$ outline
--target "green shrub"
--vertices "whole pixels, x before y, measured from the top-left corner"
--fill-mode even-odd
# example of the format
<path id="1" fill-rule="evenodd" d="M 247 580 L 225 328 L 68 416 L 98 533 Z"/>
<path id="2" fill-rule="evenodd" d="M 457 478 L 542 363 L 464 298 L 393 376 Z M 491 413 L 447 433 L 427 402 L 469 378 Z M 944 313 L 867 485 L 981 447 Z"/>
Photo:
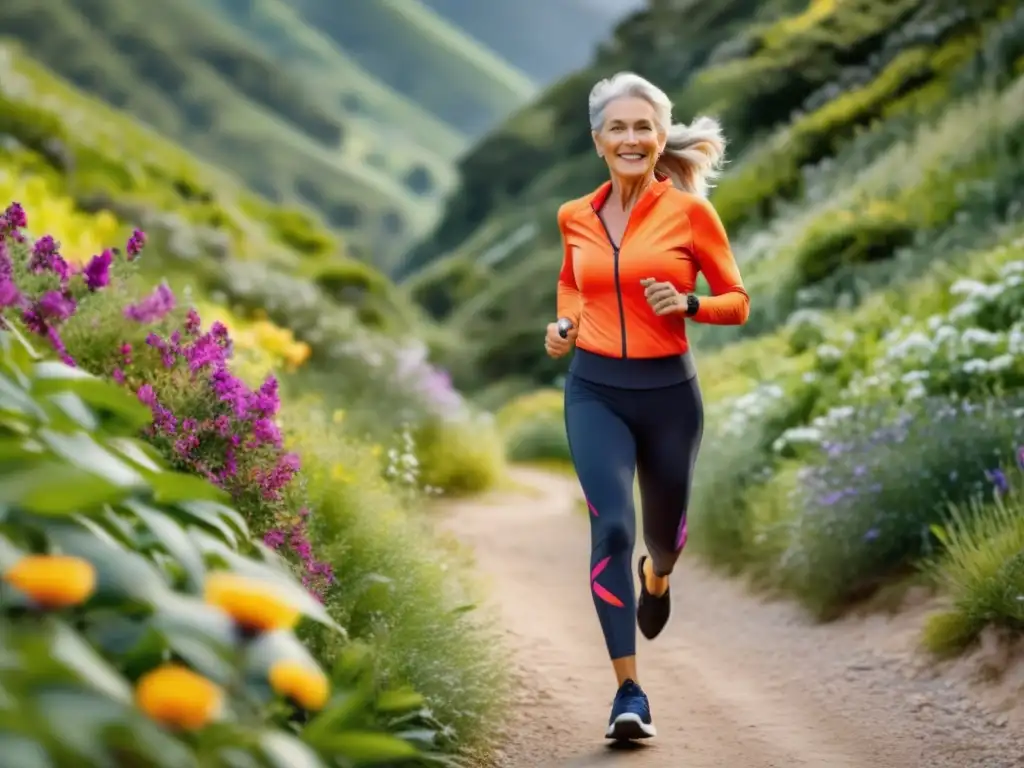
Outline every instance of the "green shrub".
<path id="1" fill-rule="evenodd" d="M 414 434 L 420 481 L 426 488 L 438 490 L 448 495 L 461 495 L 474 493 L 489 489 L 498 482 L 503 473 L 504 457 L 503 447 L 493 423 L 485 417 L 478 416 L 464 420 L 429 419 L 416 428 Z"/>
<path id="2" fill-rule="evenodd" d="M 416 761 L 423 735 L 399 736 L 398 716 L 416 708 L 421 700 L 406 691 L 378 692 L 375 681 L 341 658 L 333 673 L 342 684 L 332 697 L 326 675 L 290 631 L 302 614 L 330 628 L 339 642 L 343 632 L 273 553 L 253 545 L 243 517 L 222 503 L 224 493 L 200 479 L 165 470 L 151 451 L 130 436 L 150 419 L 147 410 L 116 386 L 58 362 L 42 360 L 9 331 L 0 332 L 0 439 L 5 444 L 0 470 L 5 515 L 0 530 L 1 611 L 3 616 L 0 721 L 0 741 L 6 761 L 34 756 L 36 764 L 174 766 L 260 764 L 284 768 Z"/>
<path id="3" fill-rule="evenodd" d="M 913 242 L 918 225 L 897 206 L 873 202 L 866 206 L 833 213 L 809 228 L 795 250 L 796 287 L 810 286 L 829 277 L 846 268 L 892 258 L 896 250 Z"/>
<path id="4" fill-rule="evenodd" d="M 840 408 L 813 430 L 818 454 L 800 475 L 790 527 L 789 545 L 781 564 L 784 582 L 817 616 L 830 617 L 850 600 L 866 596 L 887 578 L 935 550 L 931 526 L 941 522 L 947 503 L 965 503 L 992 492 L 991 471 L 1003 465 L 1024 441 L 1024 423 L 1020 398 L 976 403 L 929 397 L 906 405 L 883 402 L 860 408 Z"/>
<path id="5" fill-rule="evenodd" d="M 382 478 L 380 459 L 339 432 L 317 399 L 310 396 L 288 404 L 286 426 L 295 450 L 303 456 L 302 475 L 312 508 L 318 510 L 311 523 L 315 541 L 320 542 L 322 555 L 333 563 L 337 580 L 345 587 L 335 591 L 328 604 L 332 614 L 345 625 L 351 636 L 367 643 L 382 681 L 409 686 L 423 694 L 436 719 L 445 725 L 445 741 L 468 747 L 486 741 L 500 723 L 508 691 L 503 673 L 505 656 L 492 627 L 478 612 L 469 610 L 479 597 L 474 571 L 453 567 L 464 559 L 447 554 L 430 530 L 431 522 L 422 515 L 422 497 L 408 497 Z"/>
<path id="6" fill-rule="evenodd" d="M 571 463 L 571 458 L 564 420 L 560 418 L 538 418 L 518 425 L 505 435 L 506 457 L 513 462 L 542 462 Z"/>
<path id="7" fill-rule="evenodd" d="M 974 640 L 986 626 L 993 625 L 1019 631 L 1024 630 L 1024 609 L 1020 597 L 1024 592 L 1024 445 L 1019 450 L 1019 470 L 1003 472 L 1008 490 L 988 503 L 976 501 L 952 512 L 944 529 L 937 531 L 945 551 L 926 569 L 943 591 L 951 604 L 950 609 L 930 616 L 924 628 L 923 640 L 926 647 L 934 653 L 944 655 L 961 651 Z"/>
<path id="8" fill-rule="evenodd" d="M 306 256 L 312 257 L 334 255 L 339 249 L 339 244 L 334 236 L 325 230 L 315 218 L 303 211 L 292 208 L 272 207 L 265 212 L 267 224 L 271 232 L 279 241 Z"/>
<path id="9" fill-rule="evenodd" d="M 308 477 L 301 469 L 300 455 L 286 442 L 282 427 L 292 424 L 281 407 L 276 379 L 269 377 L 253 389 L 240 378 L 226 329 L 215 323 L 204 331 L 196 311 L 174 306 L 174 296 L 163 284 L 141 300 L 135 300 L 141 279 L 132 276 L 141 233 L 134 234 L 126 257 L 105 254 L 90 262 L 82 275 L 68 275 L 52 241 L 39 240 L 29 253 L 17 243 L 10 248 L 12 273 L 0 279 L 6 298 L 14 288 L 21 292 L 21 312 L 9 311 L 9 323 L 20 322 L 42 336 L 70 361 L 88 362 L 134 393 L 150 415 L 141 436 L 175 467 L 213 481 L 229 495 L 247 525 L 301 577 L 304 587 L 324 601 L 329 615 L 352 620 L 351 636 L 378 642 L 383 627 L 402 626 L 375 662 L 388 678 L 423 680 L 435 715 L 444 717 L 445 747 L 453 747 L 450 729 L 457 722 L 459 745 L 474 738 L 500 697 L 483 679 L 494 672 L 486 663 L 489 647 L 455 622 L 446 589 L 401 593 L 398 600 L 379 590 L 349 591 L 353 582 L 373 586 L 380 572 L 370 558 L 352 558 L 347 551 L 355 538 L 361 551 L 375 552 L 435 587 L 445 564 L 423 528 L 381 540 L 374 548 L 358 537 L 371 535 L 359 520 L 391 520 L 395 496 L 375 489 L 384 467 L 366 460 L 352 471 L 356 447 L 337 448 L 324 436 L 328 458 L 320 457 L 318 443 L 298 439 L 311 464 Z M 427 480 L 469 492 L 494 481 L 494 465 L 502 458 L 496 439 L 490 452 L 479 448 L 488 433 L 469 421 L 459 426 L 470 431 L 454 433 L 449 422 L 439 421 Z M 346 651 L 336 638 L 309 631 L 302 634 L 320 661 L 332 666 Z M 445 632 L 461 639 L 466 669 L 453 673 L 437 637 Z M 454 676 L 464 675 L 467 711 L 454 698 L 440 699 Z M 22 218 L 14 206 L 4 216 Z M 332 419 L 322 419 L 321 429 L 333 427 Z M 337 569 L 343 569 L 349 581 L 342 584 Z M 392 523 L 395 533 L 404 530 L 400 523 Z M 342 459 L 330 459 L 331 449 Z M 382 573 L 396 573 L 389 565 Z"/>

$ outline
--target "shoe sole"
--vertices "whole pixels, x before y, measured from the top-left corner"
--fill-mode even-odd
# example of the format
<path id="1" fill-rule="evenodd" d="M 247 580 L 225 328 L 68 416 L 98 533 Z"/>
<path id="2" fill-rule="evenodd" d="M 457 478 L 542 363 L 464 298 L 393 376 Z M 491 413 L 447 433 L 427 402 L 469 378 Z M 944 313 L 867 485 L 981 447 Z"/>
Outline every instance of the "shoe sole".
<path id="1" fill-rule="evenodd" d="M 631 713 L 624 713 L 616 718 L 609 726 L 606 733 L 606 738 L 618 741 L 626 741 L 647 739 L 657 736 L 657 731 L 654 725 L 644 723 L 638 715 Z"/>

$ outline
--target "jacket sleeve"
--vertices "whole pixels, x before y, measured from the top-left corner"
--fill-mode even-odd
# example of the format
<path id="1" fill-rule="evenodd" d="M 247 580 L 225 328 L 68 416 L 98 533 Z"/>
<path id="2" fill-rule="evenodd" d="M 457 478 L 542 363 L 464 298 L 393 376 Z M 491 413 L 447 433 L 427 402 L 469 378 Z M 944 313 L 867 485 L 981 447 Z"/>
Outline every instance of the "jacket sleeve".
<path id="1" fill-rule="evenodd" d="M 567 240 L 566 229 L 570 211 L 568 204 L 563 204 L 558 213 L 558 222 L 563 250 L 563 259 L 557 285 L 557 318 L 569 318 L 578 329 L 582 308 L 582 298 L 575 279 L 572 252 Z"/>
<path id="2" fill-rule="evenodd" d="M 742 325 L 747 321 L 749 314 L 749 297 L 746 291 L 723 224 L 711 203 L 703 198 L 696 198 L 688 213 L 690 218 L 695 256 L 712 292 L 712 296 L 701 298 L 699 310 L 690 319 L 697 322 L 718 325 Z"/>

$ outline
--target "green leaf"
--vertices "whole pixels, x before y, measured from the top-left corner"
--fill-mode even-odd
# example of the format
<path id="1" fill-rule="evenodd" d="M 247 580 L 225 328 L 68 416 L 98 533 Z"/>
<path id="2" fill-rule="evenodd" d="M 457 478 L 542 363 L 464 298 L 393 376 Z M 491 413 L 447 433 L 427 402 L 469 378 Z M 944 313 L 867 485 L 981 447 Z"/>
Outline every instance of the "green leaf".
<path id="1" fill-rule="evenodd" d="M 177 503 L 176 507 L 201 524 L 215 528 L 225 534 L 225 538 L 233 548 L 237 547 L 237 539 L 248 539 L 250 535 L 248 526 L 243 516 L 234 509 L 226 505 L 211 501 L 196 500 Z"/>
<path id="2" fill-rule="evenodd" d="M 204 500 L 224 502 L 229 499 L 228 494 L 203 478 L 183 473 L 166 471 L 152 474 L 149 479 L 154 495 L 155 501 L 162 504 L 171 504 L 185 501 Z"/>
<path id="3" fill-rule="evenodd" d="M 324 765 L 314 751 L 304 743 L 293 737 L 280 732 L 271 731 L 261 735 L 260 746 L 265 757 L 274 768 L 324 768 Z"/>
<path id="4" fill-rule="evenodd" d="M 38 438 L 56 454 L 75 466 L 93 473 L 120 487 L 140 488 L 145 486 L 145 480 L 141 474 L 105 448 L 85 432 L 66 434 L 44 428 L 38 431 Z"/>
<path id="5" fill-rule="evenodd" d="M 71 429 L 81 429 L 92 432 L 99 428 L 100 422 L 95 413 L 78 397 L 74 393 L 60 392 L 49 396 L 50 402 L 55 405 L 60 413 L 52 422 L 55 427 Z"/>
<path id="6" fill-rule="evenodd" d="M 78 674 L 82 680 L 96 690 L 111 698 L 127 703 L 132 700 L 132 690 L 126 681 L 75 632 L 62 623 L 56 627 L 50 650 L 53 658 Z"/>
<path id="7" fill-rule="evenodd" d="M 126 763 L 132 765 L 146 765 L 155 768 L 194 768 L 198 764 L 195 757 L 180 743 L 137 712 L 131 704 L 126 704 L 82 690 L 66 689 L 51 689 L 42 691 L 35 699 L 52 735 L 65 747 L 87 758 L 98 766 L 111 766 L 123 764 L 115 760 L 110 747 L 117 746 L 119 752 L 123 750 L 142 758 Z"/>
<path id="8" fill-rule="evenodd" d="M 16 563 L 24 556 L 24 552 L 18 547 L 13 544 L 7 537 L 0 535 L 0 571 L 5 571 Z"/>
<path id="9" fill-rule="evenodd" d="M 149 603 L 168 590 L 166 583 L 153 565 L 140 555 L 116 544 L 112 540 L 103 540 L 80 526 L 67 524 L 48 525 L 44 530 L 51 543 L 67 554 L 84 558 L 92 563 L 97 572 L 97 590 L 93 600 L 99 603 L 122 600 L 127 597 Z"/>
<path id="10" fill-rule="evenodd" d="M 21 768 L 54 768 L 54 764 L 43 746 L 37 742 L 25 736 L 0 730 L 0 753 L 3 757 L 4 764 Z"/>
<path id="11" fill-rule="evenodd" d="M 379 712 L 392 714 L 406 712 L 420 708 L 425 705 L 425 698 L 414 690 L 393 690 L 382 692 L 376 703 L 376 708 Z"/>
<path id="12" fill-rule="evenodd" d="M 15 413 L 45 422 L 46 418 L 45 410 L 24 390 L 20 387 L 7 376 L 0 374 L 0 411 L 5 411 Z"/>
<path id="13" fill-rule="evenodd" d="M 249 643 L 246 649 L 246 667 L 255 674 L 265 676 L 274 663 L 283 660 L 290 660 L 305 664 L 314 669 L 318 669 L 319 665 L 301 641 L 290 631 L 274 631 L 262 635 L 255 640 Z"/>
<path id="14" fill-rule="evenodd" d="M 85 469 L 54 461 L 45 461 L 3 475 L 0 484 L 0 504 L 15 506 L 36 514 L 45 515 L 66 515 L 120 499 L 124 494 L 124 489 Z"/>
<path id="15" fill-rule="evenodd" d="M 12 322 L 10 318 L 5 318 L 6 328 L 0 332 L 0 347 L 4 351 L 4 361 L 20 371 L 28 371 L 33 361 L 40 359 L 41 355 L 37 352 L 29 340 L 19 329 L 17 321 Z"/>
<path id="16" fill-rule="evenodd" d="M 141 469 L 151 472 L 161 472 L 165 469 L 161 466 L 162 457 L 152 447 L 133 439 L 121 437 L 116 437 L 108 440 L 108 445 Z"/>
<path id="17" fill-rule="evenodd" d="M 413 760 L 421 753 L 412 744 L 385 733 L 349 731 L 333 734 L 320 740 L 316 746 L 324 753 L 349 760 L 357 766 L 364 766 L 380 764 L 398 760 Z"/>
<path id="18" fill-rule="evenodd" d="M 123 506 L 136 514 L 143 523 L 168 553 L 183 567 L 190 590 L 197 593 L 201 591 L 205 578 L 206 568 L 201 554 L 183 529 L 172 519 L 163 512 L 140 502 L 128 501 Z"/>
<path id="19" fill-rule="evenodd" d="M 311 720 L 303 730 L 303 736 L 310 743 L 316 745 L 320 740 L 340 731 L 351 730 L 356 726 L 364 723 L 367 714 L 370 710 L 372 694 L 370 690 L 352 690 L 335 697 L 331 704 Z"/>
<path id="20" fill-rule="evenodd" d="M 38 363 L 34 368 L 33 390 L 38 393 L 48 395 L 59 393 L 74 393 L 86 404 L 99 411 L 110 413 L 124 423 L 126 430 L 136 431 L 152 423 L 152 412 L 135 397 L 126 390 L 111 382 L 59 363 L 50 361 L 43 363 Z"/>
<path id="21" fill-rule="evenodd" d="M 234 673 L 234 666 L 230 662 L 235 647 L 240 639 L 233 621 L 219 610 L 199 600 L 168 591 L 155 600 L 155 612 L 151 619 L 151 624 L 165 639 L 170 647 L 199 671 L 217 682 L 226 682 Z"/>

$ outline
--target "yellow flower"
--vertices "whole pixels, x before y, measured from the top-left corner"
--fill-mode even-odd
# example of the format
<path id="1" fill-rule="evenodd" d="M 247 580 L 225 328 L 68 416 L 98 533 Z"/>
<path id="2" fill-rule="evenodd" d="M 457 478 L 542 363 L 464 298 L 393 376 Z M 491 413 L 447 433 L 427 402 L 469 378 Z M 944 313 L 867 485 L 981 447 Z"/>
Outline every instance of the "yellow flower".
<path id="1" fill-rule="evenodd" d="M 345 411 L 342 409 L 338 409 L 334 411 L 332 418 L 334 424 L 341 424 L 345 417 Z"/>
<path id="2" fill-rule="evenodd" d="M 370 450 L 372 457 L 378 457 L 382 454 L 383 450 L 382 446 L 378 444 L 374 444 Z"/>
<path id="3" fill-rule="evenodd" d="M 293 605 L 281 597 L 272 586 L 264 582 L 221 571 L 210 575 L 206 583 L 205 596 L 206 602 L 219 608 L 234 619 L 237 624 L 247 630 L 261 632 L 295 627 L 300 617 L 300 611 Z"/>
<path id="4" fill-rule="evenodd" d="M 205 678 L 180 665 L 167 664 L 145 674 L 138 682 L 136 689 L 136 700 L 138 707 L 150 717 L 163 724 L 184 730 L 196 730 L 205 726 L 219 715 L 223 702 L 223 695 L 219 687 Z"/>
<path id="5" fill-rule="evenodd" d="M 92 595 L 96 587 L 96 572 L 91 563 L 78 557 L 55 555 L 30 555 L 21 559 L 3 575 L 3 580 L 26 594 L 35 602 L 45 608 L 55 609 L 81 604 Z"/>
<path id="6" fill-rule="evenodd" d="M 316 711 L 321 709 L 327 701 L 330 691 L 329 682 L 322 671 L 308 664 L 290 660 L 283 660 L 272 665 L 268 677 L 271 686 L 276 693 L 293 701 L 307 711 Z"/>
<path id="7" fill-rule="evenodd" d="M 353 478 L 351 474 L 347 470 L 344 465 L 340 463 L 337 463 L 333 465 L 331 476 L 333 480 L 344 483 L 350 482 Z"/>

